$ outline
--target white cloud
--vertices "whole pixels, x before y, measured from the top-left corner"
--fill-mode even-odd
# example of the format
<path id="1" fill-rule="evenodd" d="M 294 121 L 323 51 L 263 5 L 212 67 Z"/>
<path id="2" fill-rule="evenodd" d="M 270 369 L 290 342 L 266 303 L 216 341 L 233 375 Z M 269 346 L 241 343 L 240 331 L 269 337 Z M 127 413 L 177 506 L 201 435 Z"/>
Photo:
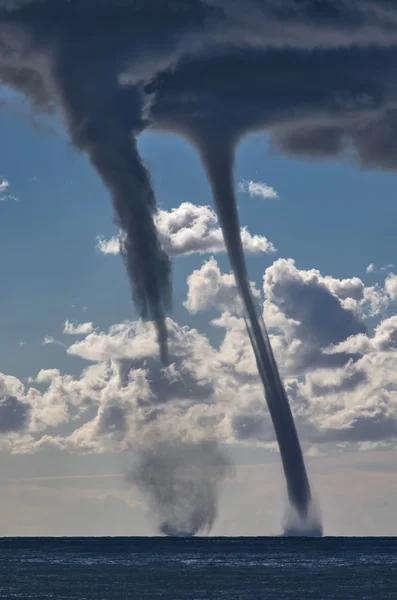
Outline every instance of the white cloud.
<path id="1" fill-rule="evenodd" d="M 222 311 L 230 310 L 234 312 L 240 313 L 242 308 L 241 301 L 237 289 L 234 276 L 233 274 L 222 274 L 215 259 L 213 257 L 203 264 L 200 269 L 195 270 L 187 279 L 188 287 L 188 292 L 187 299 L 184 305 L 191 313 L 195 313 L 212 308 L 216 308 Z M 254 297 L 259 298 L 261 293 L 256 289 L 255 284 L 251 283 L 251 287 Z"/>
<path id="2" fill-rule="evenodd" d="M 23 384 L 15 377 L 5 375 L 0 373 L 0 436 L 14 435 L 18 432 L 22 432 L 28 424 L 30 413 L 30 405 L 22 398 L 24 388 Z"/>
<path id="3" fill-rule="evenodd" d="M 387 293 L 393 300 L 397 300 L 397 275 L 395 275 L 391 273 L 387 277 L 385 281 L 385 289 Z"/>
<path id="4" fill-rule="evenodd" d="M 106 255 L 118 255 L 121 249 L 120 246 L 120 236 L 115 236 L 109 239 L 106 239 L 102 236 L 98 236 L 97 241 L 97 246 L 100 251 Z"/>
<path id="5" fill-rule="evenodd" d="M 189 276 L 186 306 L 193 312 L 213 308 L 221 312 L 211 323 L 223 335 L 219 346 L 214 347 L 205 335 L 168 319 L 170 366 L 164 369 L 159 361 L 155 330 L 151 324 L 129 321 L 111 326 L 107 332 L 88 328 L 84 336 L 67 347 L 66 352 L 92 363 L 78 376 L 64 375 L 57 369 L 42 369 L 26 386 L 16 378 L 0 374 L 0 409 L 3 425 L 0 446 L 14 452 L 32 452 L 40 448 L 52 446 L 80 452 L 118 451 L 137 448 L 156 438 L 198 441 L 212 437 L 227 443 L 274 445 L 274 435 L 252 351 L 240 310 L 233 275 L 221 272 L 216 260 L 212 258 Z M 304 445 L 349 444 L 389 444 L 397 434 L 397 317 L 377 317 L 378 323 L 371 333 L 365 329 L 368 295 L 385 296 L 385 290 L 365 287 L 359 278 L 338 279 L 323 275 L 317 270 L 299 270 L 293 260 L 279 259 L 264 273 L 264 313 Z M 256 299 L 260 301 L 260 292 L 253 286 Z M 47 343 L 57 343 L 53 338 L 47 338 Z"/>
<path id="6" fill-rule="evenodd" d="M 327 350 L 328 353 L 336 353 L 341 351 L 354 352 L 362 355 L 377 352 L 387 352 L 391 350 L 397 349 L 397 315 L 383 319 L 375 328 L 372 336 L 362 334 L 350 337 L 335 346 L 331 346 Z"/>
<path id="7" fill-rule="evenodd" d="M 104 361 L 122 359 L 127 359 L 142 360 L 155 355 L 158 349 L 156 339 L 153 337 L 151 328 L 140 322 L 131 322 L 114 325 L 110 327 L 108 334 L 94 331 L 82 340 L 74 343 L 68 349 L 68 353 L 79 356 L 84 359 L 94 361 Z"/>
<path id="8" fill-rule="evenodd" d="M 96 362 L 77 378 L 61 374 L 58 369 L 41 370 L 27 388 L 15 378 L 7 378 L 7 393 L 12 391 L 17 403 L 28 407 L 30 418 L 20 435 L 1 439 L 0 444 L 18 452 L 31 452 L 43 446 L 53 445 L 82 452 L 87 451 L 119 450 L 138 447 L 154 437 L 198 441 L 212 436 L 226 441 L 234 438 L 233 412 L 238 409 L 241 414 L 245 402 L 259 401 L 263 394 L 256 376 L 252 386 L 245 382 L 246 375 L 234 368 L 231 360 L 227 358 L 228 344 L 218 351 L 211 346 L 206 338 L 193 329 L 178 326 L 174 321 L 168 319 L 171 365 L 165 370 L 159 362 L 155 331 L 151 325 L 140 322 L 128 322 L 114 326 L 107 332 L 88 334 L 85 339 L 72 345 L 68 353 Z M 268 419 L 263 401 L 261 421 Z M 239 377 L 243 386 L 238 384 Z M 247 357 L 249 361 L 249 344 Z"/>
<path id="9" fill-rule="evenodd" d="M 62 347 L 65 347 L 65 345 L 61 342 L 57 340 L 52 336 L 45 335 L 42 344 L 44 345 L 48 345 L 52 344 L 54 345 L 58 345 Z"/>
<path id="10" fill-rule="evenodd" d="M 125 323 L 91 340 L 89 355 L 83 343 L 76 343 L 73 352 L 86 358 L 103 358 L 104 341 L 118 359 L 111 360 L 103 386 L 97 394 L 99 405 L 96 417 L 76 429 L 63 443 L 78 448 L 125 448 L 156 432 L 164 436 L 183 436 L 197 440 L 202 436 L 215 435 L 222 440 L 235 443 L 274 442 L 274 434 L 265 405 L 262 386 L 257 376 L 255 363 L 242 319 L 224 313 L 212 324 L 225 329 L 225 336 L 218 350 L 211 347 L 205 337 L 192 330 L 178 327 L 174 322 L 169 322 L 172 368 L 164 371 L 158 363 L 154 332 L 150 326 Z M 340 441 L 356 443 L 371 440 L 386 440 L 394 434 L 396 395 L 391 386 L 397 385 L 396 371 L 397 359 L 396 349 L 387 344 L 386 331 L 375 333 L 376 350 L 354 362 L 350 360 L 332 369 L 317 368 L 299 379 L 284 373 L 286 387 L 305 443 Z M 139 348 L 140 334 L 152 338 L 151 350 L 146 344 L 145 356 L 132 354 L 130 343 L 132 331 L 136 338 L 136 348 Z M 394 329 L 384 324 L 380 330 Z M 384 350 L 389 347 L 387 360 Z"/>
<path id="11" fill-rule="evenodd" d="M 9 200 L 17 201 L 18 199 L 14 196 L 7 193 L 5 193 L 9 190 L 10 185 L 8 180 L 4 178 L 0 178 L 0 202 L 5 202 Z"/>
<path id="12" fill-rule="evenodd" d="M 241 180 L 238 185 L 238 189 L 240 192 L 249 193 L 251 197 L 259 197 L 263 199 L 277 199 L 279 198 L 278 194 L 274 188 L 261 181 L 256 181 Z"/>
<path id="13" fill-rule="evenodd" d="M 1 179 L 0 177 L 0 194 L 3 194 L 9 187 L 9 182 L 5 179 Z"/>
<path id="14" fill-rule="evenodd" d="M 277 331 L 271 335 L 276 355 L 283 359 L 289 370 L 297 373 L 322 366 L 336 367 L 344 364 L 349 360 L 349 356 L 342 353 L 330 355 L 323 351 L 331 345 L 335 345 L 351 336 L 367 332 L 362 317 L 362 307 L 366 300 L 364 284 L 357 278 L 340 280 L 328 276 L 324 277 L 318 270 L 299 270 L 292 259 L 278 259 L 266 271 L 264 277 L 264 293 L 266 298 L 264 316 L 270 328 L 274 327 Z"/>
<path id="15" fill-rule="evenodd" d="M 292 259 L 280 259 L 267 269 L 264 278 L 264 318 L 270 330 L 274 349 L 284 375 L 300 375 L 304 372 L 327 368 L 341 368 L 353 358 L 358 359 L 360 352 L 368 352 L 369 345 L 365 322 L 366 316 L 380 315 L 387 306 L 384 289 L 373 287 L 366 287 L 359 278 L 339 279 L 323 275 L 317 270 L 299 270 Z M 213 257 L 188 277 L 188 294 L 185 306 L 192 313 L 212 308 L 241 314 L 241 304 L 238 297 L 233 275 L 222 273 Z M 244 352 L 242 339 L 246 339 L 244 324 L 240 323 L 242 338 L 238 340 L 230 354 L 236 363 L 238 352 Z M 226 338 L 234 339 L 223 317 L 212 322 L 217 326 L 223 326 L 227 329 Z M 235 317 L 228 316 L 227 323 L 234 322 L 233 331 L 237 329 Z M 259 292 L 253 287 L 254 294 L 259 297 Z M 353 345 L 352 340 L 358 340 Z"/>
<path id="16" fill-rule="evenodd" d="M 222 232 L 219 226 L 216 214 L 209 206 L 198 206 L 188 202 L 184 202 L 180 206 L 169 211 L 159 210 L 155 220 L 161 242 L 168 253 L 174 256 L 181 256 L 195 254 L 221 253 L 226 251 Z M 274 246 L 265 236 L 257 235 L 251 235 L 246 228 L 241 228 L 241 234 L 244 250 L 250 253 L 268 253 L 275 252 Z M 120 253 L 120 246 L 123 242 L 122 234 L 108 239 L 101 237 L 97 238 L 97 246 L 102 253 L 116 255 Z"/>
<path id="17" fill-rule="evenodd" d="M 29 378 L 29 383 L 49 383 L 56 377 L 60 375 L 60 371 L 57 369 L 41 369 L 35 378 Z"/>
<path id="18" fill-rule="evenodd" d="M 87 322 L 79 324 L 70 322 L 71 321 L 66 320 L 63 331 L 64 334 L 71 335 L 85 335 L 91 333 L 93 330 L 93 322 Z"/>
<path id="19" fill-rule="evenodd" d="M 394 268 L 394 264 L 388 264 L 383 266 L 382 266 L 380 270 L 383 271 L 389 271 Z"/>
<path id="20" fill-rule="evenodd" d="M 366 268 L 366 273 L 368 274 L 375 273 L 380 271 L 384 272 L 385 271 L 389 271 L 394 268 L 394 265 L 393 264 L 389 264 L 381 266 L 379 269 L 372 263 L 370 263 Z"/>

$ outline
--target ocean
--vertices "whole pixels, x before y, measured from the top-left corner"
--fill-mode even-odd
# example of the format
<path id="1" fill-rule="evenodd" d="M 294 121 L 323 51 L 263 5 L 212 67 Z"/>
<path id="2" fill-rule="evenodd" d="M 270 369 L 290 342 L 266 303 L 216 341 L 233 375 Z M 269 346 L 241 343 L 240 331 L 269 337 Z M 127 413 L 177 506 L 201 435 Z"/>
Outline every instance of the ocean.
<path id="1" fill-rule="evenodd" d="M 14 599 L 145 600 L 151 599 L 168 600 L 282 600 L 286 599 L 303 600 L 385 600 L 397 598 L 397 540 L 393 538 L 222 538 L 0 538 L 0 598 Z"/>

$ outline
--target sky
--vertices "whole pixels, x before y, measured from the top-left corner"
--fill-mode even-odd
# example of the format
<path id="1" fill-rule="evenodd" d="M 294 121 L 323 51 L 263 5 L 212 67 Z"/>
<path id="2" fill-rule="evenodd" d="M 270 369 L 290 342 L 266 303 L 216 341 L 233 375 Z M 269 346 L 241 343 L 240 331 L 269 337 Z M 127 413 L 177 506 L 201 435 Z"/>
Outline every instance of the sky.
<path id="1" fill-rule="evenodd" d="M 146 496 L 132 484 L 128 475 L 140 452 L 162 440 L 188 448 L 214 438 L 233 466 L 219 482 L 219 509 L 211 535 L 278 535 L 287 512 L 286 490 L 273 429 L 243 318 L 242 306 L 230 267 L 208 180 L 195 145 L 176 132 L 145 130 L 138 134 L 138 151 L 149 174 L 159 210 L 154 218 L 159 241 L 172 260 L 172 306 L 167 315 L 170 365 L 161 365 L 154 325 L 142 321 L 131 297 L 131 285 L 119 250 L 126 241 L 116 221 L 109 191 L 88 158 L 85 145 L 71 125 L 71 107 L 65 102 L 65 113 L 38 113 L 23 95 L 3 86 L 0 95 L 0 127 L 4 141 L 0 148 L 0 367 L 0 535 L 154 535 L 159 527 Z M 357 152 L 341 152 L 326 141 L 341 122 L 323 125 L 331 110 L 311 114 L 313 104 L 323 102 L 302 87 L 310 116 L 320 129 L 321 141 L 302 117 L 307 138 L 296 138 L 296 123 L 286 120 L 287 133 L 277 122 L 272 131 L 245 131 L 235 150 L 234 186 L 252 294 L 266 323 L 297 426 L 325 535 L 397 535 L 394 512 L 397 496 L 395 472 L 397 384 L 397 269 L 395 239 L 397 181 L 385 143 L 355 131 L 355 112 L 365 121 L 368 102 L 359 93 L 355 99 L 364 109 L 349 105 L 347 130 L 354 140 Z M 385 85 L 386 107 L 375 105 L 389 117 L 391 86 Z M 324 45 L 344 44 L 324 34 Z M 362 33 L 377 41 L 376 28 Z M 379 20 L 386 18 L 379 7 Z"/>
<path id="2" fill-rule="evenodd" d="M 4 112 L 0 117 L 5 144 L 1 153 L 1 179 L 9 184 L 0 203 L 2 252 L 1 337 L 0 349 L 2 393 L 16 385 L 43 390 L 43 410 L 57 411 L 64 402 L 74 402 L 71 382 L 78 381 L 85 369 L 106 362 L 84 361 L 84 353 L 70 353 L 70 348 L 94 335 L 107 336 L 113 324 L 128 324 L 136 318 L 120 256 L 100 252 L 97 239 L 108 240 L 117 234 L 107 192 L 84 156 L 73 150 L 59 123 L 53 123 L 53 132 L 39 131 L 25 118 Z M 241 223 L 251 235 L 264 236 L 278 251 L 247 253 L 250 277 L 260 291 L 265 271 L 282 259 L 293 259 L 297 272 L 315 270 L 336 280 L 357 278 L 382 296 L 386 278 L 393 274 L 394 247 L 395 177 L 378 171 L 362 172 L 356 165 L 338 161 L 309 161 L 286 158 L 270 149 L 265 134 L 248 137 L 238 148 L 235 179 Z M 143 500 L 123 479 L 133 453 L 116 448 L 112 451 L 91 452 L 82 439 L 74 448 L 57 448 L 45 437 L 61 435 L 66 442 L 75 426 L 65 415 L 55 426 L 41 424 L 29 434 L 6 433 L 2 435 L 1 500 L 0 532 L 4 535 L 118 535 L 151 534 L 155 532 Z M 349 444 L 344 441 L 318 445 L 307 440 L 303 423 L 301 439 L 309 460 L 309 470 L 322 511 L 326 533 L 333 535 L 377 535 L 392 533 L 392 512 L 396 496 L 393 439 Z M 229 535 L 278 534 L 286 495 L 275 450 L 262 444 L 260 428 L 252 440 L 225 439 L 225 445 L 236 463 L 236 471 L 222 487 L 219 516 L 212 533 Z M 210 191 L 195 151 L 183 140 L 167 134 L 145 134 L 140 141 L 142 153 L 151 170 L 160 210 L 171 212 L 186 203 L 213 211 Z M 184 305 L 189 294 L 188 277 L 212 263 L 218 278 L 231 272 L 224 252 L 176 256 L 173 261 L 174 302 L 171 317 L 179 325 L 197 329 L 216 349 L 226 336 L 209 322 L 235 307 L 236 291 L 226 293 L 219 311 L 210 293 L 200 304 L 210 309 L 192 315 Z M 335 394 L 334 407 L 344 402 L 360 415 L 366 401 L 359 389 Z M 79 336 L 64 334 L 65 322 L 76 325 L 88 324 Z M 371 328 L 384 317 L 383 311 L 394 313 L 390 299 L 380 315 L 367 319 Z M 385 356 L 385 383 L 393 382 L 393 362 Z M 40 372 L 56 368 L 40 386 L 34 382 Z M 261 398 L 256 408 L 260 419 L 267 411 Z M 341 378 L 339 371 L 331 370 L 325 376 L 331 380 Z M 282 349 L 278 354 L 281 370 L 286 364 Z M 326 324 L 328 315 L 320 311 L 320 317 Z M 332 407 L 326 413 L 331 420 L 334 414 Z M 315 369 L 307 378 L 317 378 Z M 229 409 L 237 411 L 231 399 Z M 90 410 L 87 419 L 96 417 Z"/>

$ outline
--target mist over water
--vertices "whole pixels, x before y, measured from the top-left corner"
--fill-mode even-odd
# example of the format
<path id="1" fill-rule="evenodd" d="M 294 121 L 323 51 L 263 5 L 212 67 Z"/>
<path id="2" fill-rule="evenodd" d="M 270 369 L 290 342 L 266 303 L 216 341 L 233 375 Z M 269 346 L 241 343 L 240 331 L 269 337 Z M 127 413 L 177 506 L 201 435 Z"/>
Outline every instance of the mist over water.
<path id="1" fill-rule="evenodd" d="M 198 533 L 209 533 L 217 516 L 218 502 L 218 490 L 220 483 L 231 473 L 231 463 L 228 458 L 220 449 L 214 440 L 194 443 L 174 442 L 160 442 L 139 452 L 137 463 L 127 475 L 127 481 L 137 487 L 147 500 L 156 521 L 158 531 L 162 534 L 175 537 L 196 535 Z"/>
<path id="2" fill-rule="evenodd" d="M 291 504 L 286 510 L 282 525 L 282 535 L 285 537 L 323 537 L 323 529 L 321 516 L 318 504 L 314 499 L 312 499 L 309 506 L 308 512 L 305 518 L 302 517 Z"/>

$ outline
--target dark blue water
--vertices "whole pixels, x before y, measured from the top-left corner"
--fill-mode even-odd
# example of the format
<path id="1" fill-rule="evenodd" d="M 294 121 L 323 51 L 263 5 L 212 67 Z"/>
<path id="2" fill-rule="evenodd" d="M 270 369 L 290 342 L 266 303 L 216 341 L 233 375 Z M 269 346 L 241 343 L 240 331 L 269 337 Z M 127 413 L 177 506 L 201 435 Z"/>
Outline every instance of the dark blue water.
<path id="1" fill-rule="evenodd" d="M 269 600 L 273 599 L 316 600 L 385 600 L 397 598 L 397 540 L 393 538 L 330 538 L 316 539 L 282 538 L 193 538 L 189 539 L 153 538 L 40 538 L 16 539 L 2 538 L 0 542 L 0 598 L 42 599 L 117 600 L 122 599 L 199 600 Z"/>

